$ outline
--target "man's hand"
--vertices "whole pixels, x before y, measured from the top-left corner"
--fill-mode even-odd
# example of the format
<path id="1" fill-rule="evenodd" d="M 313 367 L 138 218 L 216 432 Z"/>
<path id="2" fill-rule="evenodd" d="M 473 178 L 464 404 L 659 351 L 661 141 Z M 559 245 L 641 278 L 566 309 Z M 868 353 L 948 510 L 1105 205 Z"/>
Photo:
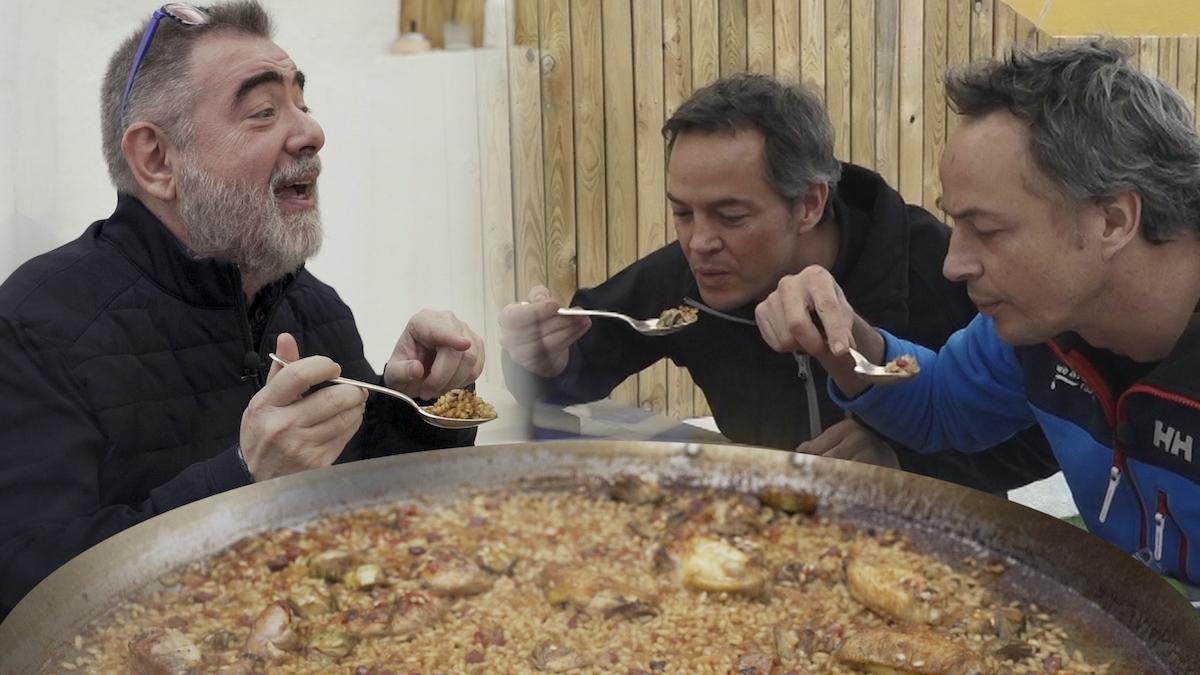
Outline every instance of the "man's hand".
<path id="1" fill-rule="evenodd" d="M 332 385 L 308 393 L 312 387 L 340 375 L 341 368 L 327 357 L 317 356 L 300 359 L 296 340 L 285 332 L 278 337 L 276 354 L 292 363 L 285 368 L 277 363 L 272 365 L 266 384 L 251 400 L 242 417 L 239 439 L 244 459 L 254 479 L 258 481 L 333 464 L 362 422 L 368 392 L 350 385 Z"/>
<path id="2" fill-rule="evenodd" d="M 818 359 L 845 395 L 854 397 L 868 386 L 853 375 L 853 361 L 847 349 L 854 346 L 876 364 L 884 357 L 885 345 L 881 335 L 854 312 L 840 287 L 826 268 L 813 264 L 797 274 L 783 277 L 774 291 L 755 308 L 756 321 L 765 342 L 778 352 L 802 352 Z"/>
<path id="3" fill-rule="evenodd" d="M 557 315 L 560 304 L 553 300 L 549 290 L 543 286 L 536 286 L 530 292 L 528 302 L 508 304 L 500 314 L 501 344 L 514 362 L 540 377 L 555 377 L 565 369 L 569 358 L 570 347 L 591 328 L 591 320 L 587 317 Z"/>
<path id="4" fill-rule="evenodd" d="M 897 469 L 900 468 L 898 457 L 890 445 L 881 437 L 852 419 L 846 419 L 828 428 L 816 438 L 802 443 L 796 448 L 797 452 L 849 460 Z"/>
<path id="5" fill-rule="evenodd" d="M 400 337 L 384 369 L 384 385 L 418 398 L 431 400 L 452 389 L 463 387 L 475 381 L 483 370 L 485 358 L 483 340 L 463 322 L 449 311 L 436 311 L 425 309 L 414 315 Z"/>

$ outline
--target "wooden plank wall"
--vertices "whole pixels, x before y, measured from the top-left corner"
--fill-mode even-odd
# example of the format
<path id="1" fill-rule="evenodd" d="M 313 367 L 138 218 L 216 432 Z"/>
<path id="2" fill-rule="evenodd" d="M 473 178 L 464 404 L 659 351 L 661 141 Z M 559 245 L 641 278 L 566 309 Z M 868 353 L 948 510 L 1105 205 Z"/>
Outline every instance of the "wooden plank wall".
<path id="1" fill-rule="evenodd" d="M 1044 48 L 1062 41 L 1043 34 L 999 0 L 510 0 L 507 104 L 480 123 L 480 141 L 498 149 L 483 160 L 499 170 L 506 161 L 511 170 L 509 195 L 485 177 L 485 279 L 490 319 L 504 302 L 525 297 L 533 285 L 544 284 L 565 304 L 577 287 L 594 285 L 674 238 L 665 197 L 665 146 L 659 130 L 663 121 L 693 90 L 723 75 L 746 70 L 807 82 L 823 94 L 835 131 L 837 156 L 876 169 L 911 202 L 933 210 L 939 187 L 936 169 L 947 135 L 957 123 L 939 84 L 945 67 L 1002 54 L 1013 46 Z M 662 362 L 629 379 L 614 392 L 615 399 L 682 417 L 709 414 L 702 394 L 683 370 Z M 1177 86 L 1195 108 L 1200 67 L 1197 38 L 1129 39 L 1139 67 Z M 507 148 L 497 125 L 509 124 Z M 503 227 L 510 213 L 512 228 Z"/>

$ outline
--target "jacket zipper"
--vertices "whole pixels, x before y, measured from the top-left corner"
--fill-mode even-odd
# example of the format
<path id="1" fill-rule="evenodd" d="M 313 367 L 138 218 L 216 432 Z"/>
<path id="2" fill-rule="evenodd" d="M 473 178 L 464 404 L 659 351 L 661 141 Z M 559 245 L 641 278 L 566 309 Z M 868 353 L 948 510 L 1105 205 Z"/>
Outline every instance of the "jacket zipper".
<path id="1" fill-rule="evenodd" d="M 1100 404 L 1113 441 L 1114 458 L 1104 499 L 1098 521 L 1102 523 L 1106 520 L 1111 501 L 1123 474 L 1128 475 L 1130 487 L 1133 491 L 1139 511 L 1139 547 L 1143 549 L 1147 546 L 1147 513 L 1137 485 L 1129 471 L 1126 455 L 1117 434 L 1121 411 L 1126 398 L 1136 387 L 1126 391 L 1119 402 L 1115 401 L 1111 391 L 1104 380 L 1087 359 L 1080 355 L 1064 352 L 1054 341 L 1048 341 L 1048 345 L 1056 356 L 1075 371 L 1086 384 L 1091 387 Z"/>
<path id="2" fill-rule="evenodd" d="M 817 438 L 823 431 L 820 416 L 820 411 L 814 379 L 811 368 L 809 355 L 794 352 L 793 355 L 798 367 L 797 376 L 805 383 L 809 428 L 809 440 Z"/>
<path id="3" fill-rule="evenodd" d="M 1170 514 L 1168 493 L 1164 490 L 1160 489 L 1157 496 L 1157 506 L 1155 516 L 1155 539 L 1153 552 L 1155 562 L 1161 562 L 1166 520 L 1170 519 L 1175 525 L 1180 537 L 1178 558 L 1179 576 L 1181 580 L 1190 583 L 1191 581 L 1187 571 L 1189 544 L 1183 528 L 1175 518 Z"/>

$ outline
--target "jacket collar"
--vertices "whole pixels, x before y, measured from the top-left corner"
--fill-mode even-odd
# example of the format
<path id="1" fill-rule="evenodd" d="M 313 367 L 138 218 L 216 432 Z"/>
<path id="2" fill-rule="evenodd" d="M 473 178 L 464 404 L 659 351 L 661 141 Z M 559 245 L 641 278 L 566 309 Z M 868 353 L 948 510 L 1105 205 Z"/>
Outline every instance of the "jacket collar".
<path id="1" fill-rule="evenodd" d="M 1192 316 L 1182 335 L 1165 359 L 1160 362 L 1142 379 L 1140 383 L 1181 393 L 1194 400 L 1200 401 L 1200 380 L 1196 379 L 1200 371 L 1200 312 L 1195 312 Z M 1079 351 L 1087 358 L 1088 353 L 1098 351 L 1075 332 L 1070 332 L 1056 336 L 1051 341 L 1058 351 L 1064 352 Z"/>
<path id="2" fill-rule="evenodd" d="M 856 311 L 871 323 L 889 330 L 904 330 L 908 322 L 909 221 L 907 204 L 877 173 L 852 164 L 843 164 L 842 177 L 830 196 L 834 216 L 840 227 L 841 241 L 837 258 L 831 271 Z M 684 302 L 712 315 L 739 323 L 754 325 L 755 301 L 723 313 L 708 307 L 702 301 L 694 275 L 689 272 Z"/>

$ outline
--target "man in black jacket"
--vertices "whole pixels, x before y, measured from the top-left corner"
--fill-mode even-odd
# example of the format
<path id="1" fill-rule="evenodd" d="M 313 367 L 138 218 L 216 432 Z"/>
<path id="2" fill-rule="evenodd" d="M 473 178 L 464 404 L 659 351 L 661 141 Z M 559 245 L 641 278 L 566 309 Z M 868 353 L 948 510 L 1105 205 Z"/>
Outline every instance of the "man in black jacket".
<path id="1" fill-rule="evenodd" d="M 1040 433 L 1021 434 L 981 456 L 950 452 L 928 457 L 888 442 L 840 411 L 827 396 L 824 371 L 804 354 L 777 354 L 761 339 L 753 308 L 786 278 L 815 263 L 832 271 L 859 312 L 917 342 L 937 347 L 975 314 L 963 285 L 948 282 L 940 272 L 948 241 L 949 229 L 925 210 L 908 204 L 875 173 L 834 159 L 831 126 L 818 98 L 800 86 L 786 86 L 763 75 L 739 74 L 696 91 L 664 125 L 669 151 L 668 195 L 679 240 L 643 258 L 595 288 L 578 291 L 571 305 L 617 311 L 639 318 L 657 317 L 664 309 L 686 303 L 701 310 L 697 324 L 665 337 L 643 337 L 621 322 L 556 315 L 559 306 L 543 286 L 532 289 L 527 303 L 511 304 L 501 313 L 506 379 L 520 399 L 551 396 L 558 402 L 590 401 L 605 396 L 626 377 L 665 357 L 686 368 L 705 394 L 721 432 L 734 441 L 890 465 L 991 491 L 1003 491 L 1055 473 L 1057 466 Z"/>
<path id="2" fill-rule="evenodd" d="M 311 389 L 340 374 L 380 382 L 365 358 L 354 318 L 335 291 L 303 268 L 322 238 L 315 193 L 324 134 L 304 106 L 302 73 L 270 38 L 270 19 L 256 3 L 237 2 L 200 10 L 174 3 L 155 13 L 147 28 L 125 39 L 109 63 L 101 94 L 104 151 L 119 198 L 113 215 L 90 226 L 80 238 L 24 264 L 0 288 L 0 573 L 0 618 L 45 575 L 88 547 L 158 513 L 253 481 L 377 455 L 470 444 L 475 434 L 429 428 L 406 406 L 343 384 Z M 412 317 L 384 368 L 383 383 L 426 400 L 474 381 L 483 367 L 481 339 L 450 313 L 425 310 Z M 262 366 L 272 351 L 294 362 L 285 368 Z"/>

